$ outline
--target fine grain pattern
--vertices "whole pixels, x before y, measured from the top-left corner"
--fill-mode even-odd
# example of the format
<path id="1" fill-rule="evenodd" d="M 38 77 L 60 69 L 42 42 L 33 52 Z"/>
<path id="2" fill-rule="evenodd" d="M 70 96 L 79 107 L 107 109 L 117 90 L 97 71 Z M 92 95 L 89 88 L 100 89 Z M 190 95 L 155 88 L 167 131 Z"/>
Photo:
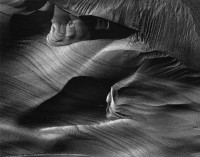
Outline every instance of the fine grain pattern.
<path id="1" fill-rule="evenodd" d="M 176 58 L 181 60 L 190 67 L 195 68 L 199 70 L 200 64 L 199 65 L 200 53 L 200 8 L 200 0 L 108 0 L 74 0 L 76 1 L 68 0 L 50 0 L 54 3 L 59 6 L 59 7 L 76 15 L 91 15 L 101 17 L 109 20 L 126 26 L 134 29 L 138 31 L 137 40 L 141 40 L 144 44 L 148 44 L 150 48 L 157 50 L 166 51 Z"/>
<path id="2" fill-rule="evenodd" d="M 68 46 L 54 47 L 47 43 L 46 37 L 50 29 L 52 14 L 44 9 L 27 14 L 36 9 L 25 9 L 27 5 L 31 5 L 32 1 L 18 1 L 0 1 L 0 27 L 0 49 L 0 150 L 0 156 L 33 156 L 58 157 L 62 156 L 71 157 L 77 156 L 114 157 L 199 157 L 200 153 L 199 135 L 200 135 L 199 114 L 200 94 L 199 81 L 200 72 L 189 68 L 184 63 L 192 64 L 194 68 L 198 67 L 198 55 L 196 55 L 199 41 L 198 36 L 198 1 L 155 1 L 151 0 L 131 1 L 126 0 L 108 1 L 75 0 L 53 1 L 59 6 L 83 15 L 97 13 L 103 8 L 109 12 L 102 12 L 104 18 L 132 27 L 127 23 L 131 21 L 125 18 L 135 11 L 141 25 L 145 26 L 141 34 L 118 40 L 94 40 L 77 42 Z M 158 30 L 159 26 L 147 18 L 158 16 L 158 23 L 163 18 L 168 21 L 162 24 L 163 28 Z M 170 48 L 165 51 L 161 51 L 151 44 L 156 44 L 160 46 Z M 160 12 L 148 14 L 144 12 L 151 10 L 151 7 Z M 38 9 L 43 5 L 43 1 L 35 1 Z M 173 57 L 183 54 L 183 61 Z M 180 23 L 172 20 L 182 16 L 189 18 L 177 19 Z M 110 14 L 109 10 L 114 12 L 115 8 L 123 10 Z M 181 28 L 180 22 L 186 22 Z M 131 10 L 130 4 L 136 9 Z M 103 14 L 112 16 L 107 18 Z M 138 28 L 136 22 L 134 29 Z M 164 9 L 168 14 L 163 14 Z M 192 59 L 192 54 L 197 57 Z M 135 7 L 135 2 L 139 7 Z M 147 30 L 155 30 L 153 32 Z M 175 49 L 177 51 L 169 51 Z"/>

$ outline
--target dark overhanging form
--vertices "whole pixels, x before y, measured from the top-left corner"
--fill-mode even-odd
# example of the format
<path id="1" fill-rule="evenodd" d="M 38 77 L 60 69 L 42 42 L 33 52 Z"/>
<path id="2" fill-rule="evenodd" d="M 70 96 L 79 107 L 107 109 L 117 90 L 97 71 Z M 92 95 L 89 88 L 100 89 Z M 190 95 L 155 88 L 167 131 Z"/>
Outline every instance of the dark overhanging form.
<path id="1" fill-rule="evenodd" d="M 120 157 L 124 156 L 131 157 L 159 157 L 163 156 L 170 157 L 198 157 L 200 153 L 199 148 L 199 112 L 200 96 L 199 83 L 200 79 L 199 66 L 199 32 L 200 0 L 191 1 L 181 0 L 174 1 L 170 0 L 157 1 L 153 0 L 55 0 L 51 0 L 51 4 L 43 0 L 29 0 L 21 1 L 1 0 L 0 5 L 0 118 L 0 156 L 75 156 Z M 47 40 L 47 36 L 51 31 L 52 19 L 55 12 L 52 12 L 53 4 L 67 13 L 73 14 L 74 18 L 80 18 L 91 32 L 92 37 L 72 43 L 68 45 L 58 46 L 51 45 Z M 106 27 L 109 22 L 109 28 L 98 30 L 94 29 L 99 21 Z"/>

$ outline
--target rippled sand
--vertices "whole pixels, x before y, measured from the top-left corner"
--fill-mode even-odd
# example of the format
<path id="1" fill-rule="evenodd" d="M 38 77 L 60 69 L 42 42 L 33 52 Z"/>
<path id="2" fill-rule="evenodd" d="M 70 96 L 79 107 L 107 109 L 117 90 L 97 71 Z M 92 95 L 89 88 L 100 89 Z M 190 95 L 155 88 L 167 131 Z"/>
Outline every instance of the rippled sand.
<path id="1" fill-rule="evenodd" d="M 32 156 L 66 156 L 129 157 L 196 157 L 200 156 L 200 145 L 198 137 L 200 133 L 199 124 L 199 111 L 200 97 L 199 82 L 200 72 L 190 69 L 168 54 L 160 51 L 154 51 L 141 41 L 130 44 L 130 38 L 119 40 L 101 40 L 85 41 L 62 47 L 53 47 L 47 44 L 45 39 L 48 32 L 42 33 L 36 29 L 36 35 L 30 35 L 30 28 L 19 30 L 14 29 L 12 41 L 6 44 L 1 43 L 0 96 L 0 156 L 15 156 L 19 155 Z M 5 21 L 9 16 L 1 13 L 1 17 L 2 26 L 7 24 Z M 44 26 L 50 28 L 49 23 Z"/>

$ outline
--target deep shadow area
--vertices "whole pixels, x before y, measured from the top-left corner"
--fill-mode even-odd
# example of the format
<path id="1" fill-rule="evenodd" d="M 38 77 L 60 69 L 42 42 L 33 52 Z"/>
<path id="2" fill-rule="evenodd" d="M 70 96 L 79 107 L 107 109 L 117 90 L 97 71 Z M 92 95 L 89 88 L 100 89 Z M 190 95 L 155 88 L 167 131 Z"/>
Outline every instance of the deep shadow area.
<path id="1" fill-rule="evenodd" d="M 12 16 L 10 23 L 10 32 L 12 33 L 12 37 L 17 39 L 29 36 L 37 35 L 46 34 L 50 31 L 51 21 L 53 14 L 49 12 L 41 11 L 36 11 L 28 15 L 24 15 L 16 14 Z"/>
<path id="2" fill-rule="evenodd" d="M 22 116 L 18 121 L 19 125 L 30 128 L 34 127 L 47 126 L 51 126 L 55 124 L 65 125 L 69 124 L 70 125 L 77 124 L 94 123 L 100 120 L 106 120 L 106 97 L 110 90 L 110 88 L 114 82 L 109 80 L 101 79 L 96 79 L 89 77 L 76 77 L 69 81 L 65 87 L 56 95 L 50 99 L 44 102 L 36 108 L 29 111 Z"/>
<path id="3" fill-rule="evenodd" d="M 97 79 L 89 77 L 77 77 L 69 81 L 62 91 L 50 99 L 44 102 L 37 107 L 26 112 L 23 116 L 18 119 L 18 124 L 22 126 L 31 128 L 34 127 L 60 125 L 67 125 L 91 123 L 95 123 L 100 121 L 106 119 L 106 97 L 110 90 L 110 88 L 116 81 L 107 80 L 103 79 Z M 38 35 L 45 34 L 45 35 L 50 31 L 51 21 L 53 15 L 49 12 L 39 11 L 39 10 L 27 15 L 13 15 L 10 22 L 10 29 L 12 38 L 18 40 Z M 107 30 L 94 30 L 94 27 L 96 27 L 99 18 L 92 16 L 83 16 L 79 18 L 81 18 L 90 28 L 92 35 L 92 39 L 110 39 L 108 38 L 116 39 L 123 38 L 129 36 L 135 32 L 135 30 L 126 27 L 112 22 L 110 20 L 110 28 Z M 100 20 L 104 22 L 108 21 L 104 19 Z"/>
<path id="4" fill-rule="evenodd" d="M 53 15 L 51 12 L 43 11 L 39 11 L 39 10 L 27 15 L 23 15 L 17 14 L 12 16 L 10 23 L 10 32 L 12 33 L 12 37 L 17 39 L 35 35 L 48 34 L 50 30 L 51 22 Z M 90 31 L 91 35 L 91 40 L 102 39 L 120 39 L 125 38 L 134 34 L 138 32 L 137 31 L 133 29 L 131 29 L 127 27 L 99 17 L 91 16 L 80 16 L 79 18 L 85 23 Z M 102 29 L 96 30 L 95 28 L 99 26 L 99 21 L 102 23 L 108 23 L 109 21 L 109 28 L 107 29 Z"/>
<path id="5" fill-rule="evenodd" d="M 122 39 L 130 36 L 137 33 L 139 32 L 135 30 L 122 25 L 108 20 L 103 18 L 97 17 L 90 15 L 86 15 L 88 16 L 80 16 L 80 18 L 87 26 L 91 33 L 91 39 Z M 107 24 L 108 28 L 104 28 Z M 99 26 L 99 29 L 95 29 L 98 28 Z"/>

